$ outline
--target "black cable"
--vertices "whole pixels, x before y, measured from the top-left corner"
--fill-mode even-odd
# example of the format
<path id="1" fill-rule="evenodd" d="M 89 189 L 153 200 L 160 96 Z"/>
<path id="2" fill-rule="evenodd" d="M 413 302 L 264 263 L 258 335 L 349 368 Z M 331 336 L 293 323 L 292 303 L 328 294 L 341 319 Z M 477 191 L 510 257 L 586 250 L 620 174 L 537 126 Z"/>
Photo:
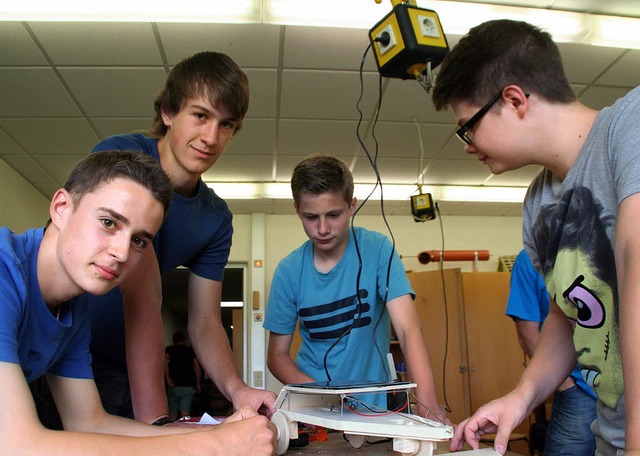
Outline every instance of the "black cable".
<path id="1" fill-rule="evenodd" d="M 358 141 L 366 155 L 376 175 L 376 181 L 372 190 L 356 209 L 351 219 L 351 231 L 358 260 L 358 269 L 356 279 L 356 288 L 357 314 L 355 313 L 351 324 L 325 352 L 323 363 L 327 379 L 331 382 L 331 377 L 328 371 L 327 363 L 328 355 L 343 338 L 350 333 L 357 321 L 361 318 L 364 307 L 361 300 L 360 291 L 360 284 L 362 269 L 362 257 L 356 235 L 354 221 L 357 214 L 370 198 L 378 186 L 380 187 L 380 204 L 382 216 L 392 241 L 392 246 L 387 267 L 385 289 L 383 300 L 383 305 L 373 327 L 372 334 L 372 340 L 383 366 L 387 365 L 386 360 L 375 340 L 375 334 L 384 313 L 388 297 L 391 267 L 395 246 L 395 240 L 384 210 L 383 186 L 377 164 L 379 145 L 375 132 L 375 128 L 379 117 L 382 99 L 382 76 L 379 74 L 378 87 L 378 100 L 372 128 L 372 136 L 375 146 L 375 153 L 373 159 L 361 136 L 360 131 L 363 119 L 363 115 L 360 105 L 364 95 L 363 69 L 367 54 L 373 45 L 373 41 L 367 47 L 362 57 L 359 70 L 360 92 L 356 105 L 359 116 L 356 131 Z M 388 381 L 390 379 L 390 371 L 386 369 Z"/>
<path id="2" fill-rule="evenodd" d="M 441 236 L 441 250 L 442 252 L 440 262 L 440 270 L 443 292 L 445 316 L 445 336 L 444 353 L 442 379 L 443 397 L 445 404 L 445 410 L 450 413 L 451 409 L 447 399 L 446 378 L 446 368 L 448 356 L 449 334 L 449 320 L 448 303 L 446 289 L 446 284 L 443 266 L 443 259 L 445 248 L 445 242 L 443 224 L 438 204 L 436 201 L 435 207 L 439 221 Z"/>
<path id="3" fill-rule="evenodd" d="M 357 308 L 350 326 L 346 329 L 326 351 L 323 360 L 323 365 L 328 381 L 331 381 L 331 377 L 328 370 L 327 363 L 328 355 L 343 338 L 350 333 L 356 323 L 362 315 L 363 308 L 359 293 L 361 273 L 362 271 L 362 260 L 357 240 L 354 233 L 354 244 L 358 260 L 358 268 L 356 280 L 356 291 L 355 295 L 357 304 Z M 367 54 L 373 45 L 373 41 L 367 47 L 361 60 L 360 70 L 359 74 L 360 80 L 360 93 L 356 104 L 356 108 L 359 112 L 360 116 L 356 132 L 360 145 L 362 141 L 359 135 L 359 129 L 362 119 L 362 113 L 359 108 L 359 104 L 363 97 L 364 88 L 363 77 L 363 71 L 362 71 Z M 351 231 L 354 232 L 353 228 L 353 219 L 363 203 L 357 209 L 352 217 L 351 224 Z M 366 197 L 365 202 L 371 195 L 373 191 Z"/>

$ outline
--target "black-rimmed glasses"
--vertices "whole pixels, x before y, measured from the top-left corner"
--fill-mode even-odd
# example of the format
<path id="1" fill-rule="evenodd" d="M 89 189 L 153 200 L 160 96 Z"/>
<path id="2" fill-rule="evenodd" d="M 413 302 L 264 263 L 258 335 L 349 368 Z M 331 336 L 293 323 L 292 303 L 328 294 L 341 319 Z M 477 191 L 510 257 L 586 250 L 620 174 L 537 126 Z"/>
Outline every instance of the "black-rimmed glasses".
<path id="1" fill-rule="evenodd" d="M 487 112 L 502 96 L 502 89 L 486 103 L 481 109 L 459 128 L 456 132 L 457 137 L 465 143 L 471 145 L 473 141 L 472 140 L 468 133 L 475 125 Z"/>

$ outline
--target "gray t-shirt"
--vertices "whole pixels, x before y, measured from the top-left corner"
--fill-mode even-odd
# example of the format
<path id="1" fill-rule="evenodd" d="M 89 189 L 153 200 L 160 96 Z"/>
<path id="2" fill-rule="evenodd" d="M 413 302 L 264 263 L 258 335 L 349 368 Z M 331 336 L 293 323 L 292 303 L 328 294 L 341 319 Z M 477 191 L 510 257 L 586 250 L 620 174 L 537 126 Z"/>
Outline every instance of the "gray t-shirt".
<path id="1" fill-rule="evenodd" d="M 630 195 L 640 192 L 640 88 L 636 88 L 612 106 L 604 109 L 599 113 L 580 153 L 565 179 L 561 181 L 547 169 L 542 170 L 530 186 L 523 209 L 523 234 L 525 247 L 534 265 L 543 275 L 548 291 L 574 325 L 574 342 L 582 375 L 598 396 L 598 419 L 593 428 L 598 437 L 614 447 L 624 448 L 624 388 L 621 363 L 619 331 L 619 301 L 613 244 L 619 204 Z"/>

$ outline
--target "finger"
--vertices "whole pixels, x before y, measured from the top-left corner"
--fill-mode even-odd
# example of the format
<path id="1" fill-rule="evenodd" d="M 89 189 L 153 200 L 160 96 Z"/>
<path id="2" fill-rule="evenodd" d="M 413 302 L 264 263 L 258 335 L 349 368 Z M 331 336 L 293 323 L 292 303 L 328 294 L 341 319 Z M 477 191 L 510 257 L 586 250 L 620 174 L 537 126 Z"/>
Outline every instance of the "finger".
<path id="1" fill-rule="evenodd" d="M 505 431 L 500 429 L 498 429 L 494 443 L 494 447 L 496 451 L 503 455 L 507 449 L 509 437 L 509 431 Z"/>

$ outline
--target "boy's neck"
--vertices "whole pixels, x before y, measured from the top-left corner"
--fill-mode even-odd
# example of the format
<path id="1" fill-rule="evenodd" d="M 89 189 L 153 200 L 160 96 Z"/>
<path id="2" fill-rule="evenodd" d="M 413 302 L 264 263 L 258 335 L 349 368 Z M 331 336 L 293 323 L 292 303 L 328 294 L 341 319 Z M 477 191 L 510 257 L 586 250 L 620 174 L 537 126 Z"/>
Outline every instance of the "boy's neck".
<path id="1" fill-rule="evenodd" d="M 337 266 L 337 265 L 344 256 L 349 241 L 349 237 L 347 237 L 344 243 L 341 244 L 330 250 L 326 251 L 319 249 L 314 245 L 313 248 L 313 260 L 315 269 L 321 273 L 327 273 Z"/>
<path id="2" fill-rule="evenodd" d="M 165 135 L 158 140 L 157 146 L 162 168 L 168 176 L 173 188 L 175 192 L 184 197 L 191 197 L 195 195 L 201 174 L 191 173 L 184 169 L 176 159 L 174 154 L 171 149 L 169 141 Z"/>
<path id="3" fill-rule="evenodd" d="M 548 119 L 553 119 L 552 123 L 547 120 L 548 129 L 540 133 L 547 138 L 553 138 L 552 142 L 547 144 L 545 155 L 542 164 L 561 180 L 565 179 L 569 171 L 577 159 L 594 124 L 599 112 L 577 102 L 570 105 L 565 105 L 557 109 L 553 108 Z"/>
<path id="4" fill-rule="evenodd" d="M 57 260 L 56 251 L 56 245 L 58 233 L 57 229 L 52 223 L 46 228 L 38 253 L 36 267 L 37 279 L 39 287 L 43 300 L 49 309 L 53 311 L 58 306 L 83 293 L 76 285 L 71 283 L 67 276 L 63 275 L 60 271 L 64 271 L 64 269 Z"/>

